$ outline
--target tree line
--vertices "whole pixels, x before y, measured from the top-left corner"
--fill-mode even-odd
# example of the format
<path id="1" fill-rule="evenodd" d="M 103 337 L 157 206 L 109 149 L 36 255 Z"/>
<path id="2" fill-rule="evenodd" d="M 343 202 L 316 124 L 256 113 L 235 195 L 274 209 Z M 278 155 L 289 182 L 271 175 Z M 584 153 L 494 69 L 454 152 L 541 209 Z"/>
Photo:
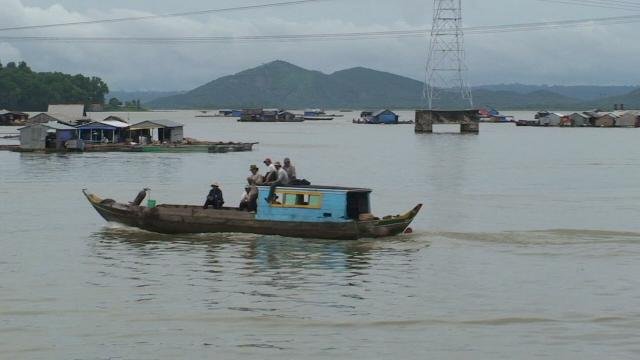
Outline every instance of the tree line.
<path id="1" fill-rule="evenodd" d="M 0 108 L 15 111 L 46 111 L 49 104 L 104 104 L 105 96 L 109 91 L 107 84 L 98 77 L 87 77 L 80 74 L 76 75 L 71 75 L 58 72 L 35 72 L 24 62 L 8 62 L 5 67 L 0 62 Z"/>

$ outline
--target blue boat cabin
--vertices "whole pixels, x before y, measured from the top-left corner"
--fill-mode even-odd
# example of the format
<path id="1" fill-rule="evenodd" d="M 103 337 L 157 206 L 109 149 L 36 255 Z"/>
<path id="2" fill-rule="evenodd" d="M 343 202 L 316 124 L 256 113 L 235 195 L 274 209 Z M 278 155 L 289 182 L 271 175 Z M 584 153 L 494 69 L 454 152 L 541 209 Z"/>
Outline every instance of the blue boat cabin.
<path id="1" fill-rule="evenodd" d="M 360 219 L 361 214 L 370 214 L 370 203 L 369 196 L 372 190 L 360 188 L 326 187 L 322 186 L 285 186 L 275 188 L 276 199 L 272 204 L 266 201 L 270 188 L 266 186 L 259 186 L 257 220 L 274 221 L 317 222 L 347 222 Z"/>

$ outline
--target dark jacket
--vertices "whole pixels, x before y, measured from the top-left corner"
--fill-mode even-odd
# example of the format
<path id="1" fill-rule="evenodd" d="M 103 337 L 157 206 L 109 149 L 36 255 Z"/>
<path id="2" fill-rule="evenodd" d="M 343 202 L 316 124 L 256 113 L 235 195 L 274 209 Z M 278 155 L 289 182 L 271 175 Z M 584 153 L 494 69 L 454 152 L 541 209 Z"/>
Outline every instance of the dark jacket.
<path id="1" fill-rule="evenodd" d="M 207 201 L 206 204 L 209 205 L 213 206 L 215 208 L 220 208 L 222 207 L 224 203 L 223 194 L 219 187 L 212 187 L 207 197 Z"/>

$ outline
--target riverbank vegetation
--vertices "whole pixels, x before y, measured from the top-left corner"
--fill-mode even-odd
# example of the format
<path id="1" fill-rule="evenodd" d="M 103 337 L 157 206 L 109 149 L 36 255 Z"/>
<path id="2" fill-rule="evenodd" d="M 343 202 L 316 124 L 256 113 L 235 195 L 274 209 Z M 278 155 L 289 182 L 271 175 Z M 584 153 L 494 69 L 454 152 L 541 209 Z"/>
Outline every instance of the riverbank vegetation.
<path id="1" fill-rule="evenodd" d="M 0 62 L 0 109 L 5 109 L 17 111 L 47 111 L 48 104 L 83 104 L 87 105 L 98 104 L 104 104 L 105 96 L 109 91 L 107 84 L 98 77 L 88 77 L 80 74 L 74 75 L 65 74 L 60 72 L 35 72 L 24 62 L 10 62 L 3 66 Z"/>

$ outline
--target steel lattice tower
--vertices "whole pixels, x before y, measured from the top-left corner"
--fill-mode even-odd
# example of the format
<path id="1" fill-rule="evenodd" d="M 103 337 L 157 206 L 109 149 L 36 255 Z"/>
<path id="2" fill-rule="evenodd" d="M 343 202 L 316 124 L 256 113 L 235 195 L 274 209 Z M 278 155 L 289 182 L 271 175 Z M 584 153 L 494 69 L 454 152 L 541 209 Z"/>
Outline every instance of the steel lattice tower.
<path id="1" fill-rule="evenodd" d="M 425 95 L 430 110 L 434 110 L 438 106 L 442 107 L 444 101 L 462 107 L 469 105 L 473 108 L 473 101 L 471 91 L 466 79 L 467 68 L 465 59 L 464 38 L 462 27 L 462 0 L 434 0 L 434 10 L 429 51 L 426 70 Z"/>

